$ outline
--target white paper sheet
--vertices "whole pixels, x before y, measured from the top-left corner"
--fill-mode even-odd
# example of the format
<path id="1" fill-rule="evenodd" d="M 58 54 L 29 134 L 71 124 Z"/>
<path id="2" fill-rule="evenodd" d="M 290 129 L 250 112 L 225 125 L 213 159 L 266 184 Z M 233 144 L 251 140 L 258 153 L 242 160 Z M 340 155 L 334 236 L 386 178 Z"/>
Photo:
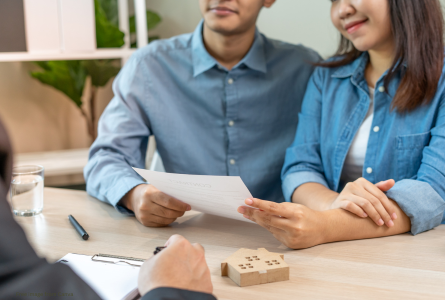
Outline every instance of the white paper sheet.
<path id="1" fill-rule="evenodd" d="M 131 266 L 126 264 L 113 264 L 93 261 L 91 256 L 69 253 L 57 262 L 59 262 L 67 265 L 93 289 L 102 299 L 109 300 L 125 300 L 134 299 L 138 294 L 137 283 L 140 267 Z"/>
<path id="2" fill-rule="evenodd" d="M 237 212 L 237 207 L 245 205 L 244 200 L 253 197 L 239 176 L 215 176 L 193 175 L 188 175 L 158 172 L 134 168 L 135 171 L 149 183 L 164 193 L 188 204 L 196 211 L 238 220 L 252 222 Z"/>

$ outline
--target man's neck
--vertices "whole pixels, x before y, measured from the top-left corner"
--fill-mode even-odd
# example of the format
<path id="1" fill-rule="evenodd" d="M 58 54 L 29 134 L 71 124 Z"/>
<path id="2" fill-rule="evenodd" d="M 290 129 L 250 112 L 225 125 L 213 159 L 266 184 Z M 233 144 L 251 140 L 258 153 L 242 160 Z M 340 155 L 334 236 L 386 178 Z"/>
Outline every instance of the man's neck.
<path id="1" fill-rule="evenodd" d="M 256 28 L 254 27 L 243 33 L 231 35 L 224 35 L 213 31 L 204 24 L 203 29 L 203 38 L 204 44 L 208 52 L 212 56 L 223 66 L 230 70 L 243 59 L 250 49 L 254 41 Z"/>

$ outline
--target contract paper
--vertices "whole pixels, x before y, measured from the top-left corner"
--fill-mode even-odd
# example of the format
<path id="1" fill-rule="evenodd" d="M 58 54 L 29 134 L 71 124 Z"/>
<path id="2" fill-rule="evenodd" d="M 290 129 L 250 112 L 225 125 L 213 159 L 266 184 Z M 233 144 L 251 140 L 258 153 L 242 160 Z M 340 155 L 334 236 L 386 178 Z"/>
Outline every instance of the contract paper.
<path id="1" fill-rule="evenodd" d="M 168 173 L 132 168 L 149 183 L 164 193 L 188 204 L 196 211 L 238 220 L 252 222 L 236 211 L 239 206 L 245 206 L 244 200 L 253 197 L 239 176 L 215 176 L 193 175 L 188 175 Z"/>

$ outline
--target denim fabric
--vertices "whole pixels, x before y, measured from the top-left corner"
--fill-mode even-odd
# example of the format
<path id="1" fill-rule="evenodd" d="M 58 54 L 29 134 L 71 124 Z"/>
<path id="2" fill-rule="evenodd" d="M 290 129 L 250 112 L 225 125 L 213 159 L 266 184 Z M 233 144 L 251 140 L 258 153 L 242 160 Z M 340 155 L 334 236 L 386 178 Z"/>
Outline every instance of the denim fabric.
<path id="1" fill-rule="evenodd" d="M 383 86 L 383 82 L 386 71 L 376 84 L 374 105 L 374 116 L 369 139 L 362 176 L 373 183 L 393 178 L 397 184 L 387 192 L 388 197 L 392 198 L 411 219 L 411 232 L 415 234 L 434 228 L 444 220 L 445 200 L 445 86 L 443 73 L 438 86 L 437 93 L 432 101 L 408 113 L 400 113 L 396 110 L 391 110 L 391 103 L 401 80 L 400 74 L 390 82 L 387 92 Z M 304 99 L 295 140 L 287 150 L 284 167 L 282 171 L 283 189 L 286 201 L 291 201 L 291 197 L 296 188 L 307 182 L 317 182 L 334 191 L 340 192 L 344 185 L 340 180 L 345 159 L 354 137 L 366 115 L 370 102 L 368 86 L 363 73 L 370 57 L 365 53 L 349 65 L 335 68 L 317 68 L 311 79 Z"/>
<path id="2" fill-rule="evenodd" d="M 127 192 L 144 181 L 131 167 L 144 168 L 147 144 L 150 134 L 156 137 L 157 147 L 167 172 L 190 174 L 240 176 L 254 196 L 279 202 L 285 201 L 281 190 L 280 172 L 284 161 L 285 151 L 294 138 L 302 101 L 309 80 L 314 68 L 310 62 L 317 61 L 319 57 L 315 52 L 302 46 L 293 45 L 269 39 L 257 32 L 251 49 L 238 65 L 229 71 L 220 65 L 207 51 L 202 42 L 202 21 L 194 33 L 154 42 L 134 54 L 114 81 L 113 87 L 115 95 L 100 119 L 98 138 L 91 147 L 89 161 L 84 171 L 88 194 L 111 204 L 124 213 L 131 213 L 116 204 Z"/>

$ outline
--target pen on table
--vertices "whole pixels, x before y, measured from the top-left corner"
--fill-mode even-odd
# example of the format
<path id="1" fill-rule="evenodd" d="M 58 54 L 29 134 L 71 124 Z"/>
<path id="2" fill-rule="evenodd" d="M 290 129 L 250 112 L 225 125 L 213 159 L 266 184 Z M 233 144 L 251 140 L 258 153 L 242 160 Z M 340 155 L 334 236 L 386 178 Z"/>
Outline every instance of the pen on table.
<path id="1" fill-rule="evenodd" d="M 83 240 L 87 240 L 89 237 L 88 233 L 83 229 L 83 228 L 72 215 L 69 215 L 69 219 L 71 223 L 82 238 Z"/>
<path id="2" fill-rule="evenodd" d="M 167 247 L 161 246 L 160 247 L 156 247 L 156 249 L 153 254 L 155 255 L 162 251 L 162 250 L 166 248 Z"/>

